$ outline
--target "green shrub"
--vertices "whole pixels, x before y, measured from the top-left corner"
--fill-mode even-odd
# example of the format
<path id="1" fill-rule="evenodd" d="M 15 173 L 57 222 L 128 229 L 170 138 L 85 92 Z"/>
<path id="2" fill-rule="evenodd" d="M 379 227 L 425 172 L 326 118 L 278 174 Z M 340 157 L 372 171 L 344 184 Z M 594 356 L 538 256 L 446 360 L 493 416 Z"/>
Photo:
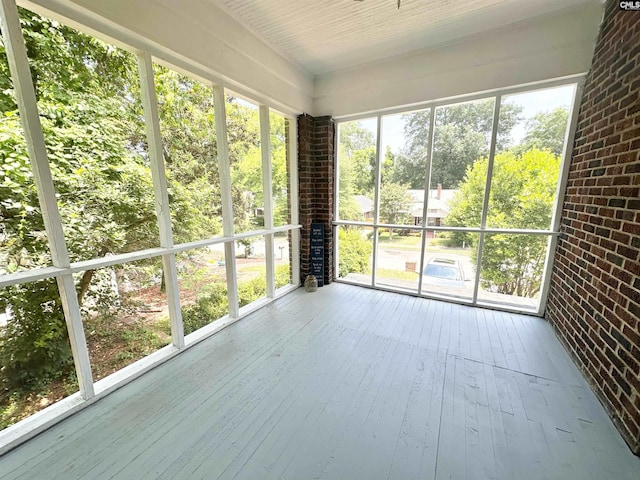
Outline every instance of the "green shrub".
<path id="1" fill-rule="evenodd" d="M 228 313 L 228 305 L 227 288 L 225 284 L 215 284 L 210 287 L 205 295 L 199 297 L 194 305 L 186 306 L 182 308 L 182 316 L 185 336 L 222 317 Z"/>
<path id="2" fill-rule="evenodd" d="M 206 289 L 206 293 L 200 295 L 195 304 L 181 308 L 185 335 L 193 332 L 228 314 L 228 305 L 227 288 L 225 284 L 214 284 Z M 266 295 L 266 278 L 263 273 L 259 277 L 238 283 L 238 299 L 240 308 Z M 276 266 L 276 287 L 280 287 L 290 283 L 290 268 L 288 264 Z"/>
<path id="3" fill-rule="evenodd" d="M 73 369 L 72 356 L 62 307 L 59 297 L 55 278 L 26 284 L 7 287 L 0 291 L 0 305 L 10 308 L 11 318 L 4 327 L 0 328 L 0 379 L 6 388 L 13 390 L 27 391 L 50 379 L 69 374 Z"/>
<path id="4" fill-rule="evenodd" d="M 275 283 L 276 289 L 286 285 L 292 283 L 290 268 L 289 264 L 283 264 L 281 265 L 277 265 L 275 269 Z"/>
<path id="5" fill-rule="evenodd" d="M 339 228 L 339 276 L 344 277 L 351 273 L 366 273 L 370 272 L 370 260 L 372 252 L 372 244 L 364 238 L 360 230 L 352 228 Z"/>
<path id="6" fill-rule="evenodd" d="M 266 280 L 265 276 L 261 275 L 258 277 L 238 284 L 238 296 L 239 306 L 242 307 L 266 295 Z"/>

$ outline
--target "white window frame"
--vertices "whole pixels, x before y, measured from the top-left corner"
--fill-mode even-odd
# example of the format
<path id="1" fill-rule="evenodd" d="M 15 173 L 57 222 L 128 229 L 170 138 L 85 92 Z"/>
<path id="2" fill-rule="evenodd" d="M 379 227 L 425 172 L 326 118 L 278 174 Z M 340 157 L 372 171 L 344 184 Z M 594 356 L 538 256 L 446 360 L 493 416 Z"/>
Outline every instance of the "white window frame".
<path id="1" fill-rule="evenodd" d="M 300 224 L 298 215 L 297 138 L 296 112 L 290 111 L 269 99 L 251 100 L 259 105 L 262 152 L 263 185 L 265 196 L 265 229 L 234 234 L 225 109 L 225 91 L 229 84 L 181 57 L 173 56 L 150 41 L 132 37 L 94 19 L 85 19 L 88 25 L 81 25 L 69 18 L 55 17 L 55 19 L 125 50 L 137 56 L 160 239 L 160 247 L 70 263 L 58 208 L 25 47 L 15 0 L 0 0 L 0 18 L 3 37 L 39 198 L 52 258 L 52 265 L 0 276 L 0 288 L 51 278 L 57 279 L 79 384 L 79 391 L 5 429 L 0 432 L 0 455 L 70 415 L 247 315 L 299 287 Z M 214 104 L 223 218 L 223 235 L 175 245 L 173 240 L 158 110 L 153 71 L 153 61 L 202 81 L 211 86 Z M 157 257 L 162 258 L 171 328 L 171 344 L 98 381 L 93 380 L 89 355 L 73 278 L 74 273 Z M 182 323 L 176 264 L 177 252 L 224 243 L 228 284 L 229 314 L 185 337 Z M 273 227 L 269 114 L 272 110 L 283 116 L 289 123 L 288 159 L 291 224 Z M 267 297 L 238 309 L 237 274 L 235 266 L 235 241 L 252 236 L 265 236 L 266 245 Z M 291 283 L 275 290 L 273 244 L 274 234 L 291 231 Z M 28 9 L 51 18 L 53 13 L 28 2 Z M 233 85 L 233 92 L 245 94 L 237 85 Z"/>
<path id="2" fill-rule="evenodd" d="M 335 281 L 387 291 L 391 291 L 467 305 L 478 306 L 510 312 L 544 316 L 550 284 L 554 254 L 560 232 L 562 203 L 568 180 L 570 159 L 575 135 L 579 106 L 585 79 L 585 73 L 561 78 L 443 99 L 365 114 L 343 116 L 335 119 L 337 125 L 334 194 L 335 201 L 334 212 L 334 271 L 339 273 L 339 226 L 355 226 L 371 228 L 373 232 L 372 268 L 371 281 L 365 284 L 338 277 Z M 379 193 L 381 185 L 382 141 L 382 117 L 423 110 L 430 110 L 430 139 L 427 157 L 423 219 L 427 219 L 432 158 L 435 130 L 435 108 L 466 102 L 495 99 L 487 174 L 480 227 L 452 227 L 423 225 L 406 225 L 385 224 L 379 222 Z M 571 101 L 569 123 L 565 134 L 563 151 L 550 229 L 508 229 L 487 227 L 487 216 L 501 102 L 502 97 L 562 86 L 574 86 L 574 93 Z M 420 259 L 420 272 L 424 267 L 427 231 L 454 231 L 479 234 L 478 252 L 472 299 L 468 299 L 422 291 L 422 277 L 419 276 L 417 292 L 379 285 L 376 281 L 377 247 L 377 233 L 380 228 L 394 228 L 422 232 Z M 493 233 L 538 235 L 548 237 L 548 241 L 538 305 L 534 308 L 484 301 L 478 298 L 484 235 Z M 377 119 L 376 154 L 374 216 L 374 223 L 339 219 L 340 123 Z"/>

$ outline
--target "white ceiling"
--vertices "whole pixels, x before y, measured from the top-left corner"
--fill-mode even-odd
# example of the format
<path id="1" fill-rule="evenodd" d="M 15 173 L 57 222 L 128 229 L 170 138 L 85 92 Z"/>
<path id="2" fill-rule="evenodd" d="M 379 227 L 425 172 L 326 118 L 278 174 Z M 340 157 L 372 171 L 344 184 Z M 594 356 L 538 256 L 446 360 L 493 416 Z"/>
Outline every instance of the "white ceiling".
<path id="1" fill-rule="evenodd" d="M 401 7 L 397 10 L 397 0 L 212 0 L 275 49 L 314 75 L 335 71 L 435 47 L 486 31 L 507 26 L 564 9 L 594 2 L 594 0 L 401 0 Z"/>

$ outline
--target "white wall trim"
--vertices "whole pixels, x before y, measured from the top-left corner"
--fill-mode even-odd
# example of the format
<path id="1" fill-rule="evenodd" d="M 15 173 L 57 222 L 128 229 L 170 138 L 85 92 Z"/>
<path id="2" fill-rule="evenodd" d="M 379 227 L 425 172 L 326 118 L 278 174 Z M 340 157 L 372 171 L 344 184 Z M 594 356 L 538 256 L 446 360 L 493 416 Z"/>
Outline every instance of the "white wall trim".
<path id="1" fill-rule="evenodd" d="M 362 66 L 317 76 L 315 82 L 314 115 L 331 115 L 336 118 L 414 105 L 438 99 L 446 99 L 474 92 L 492 92 L 512 86 L 583 74 L 589 69 L 602 15 L 602 5 L 591 3 L 580 9 L 570 9 L 554 15 L 540 17 L 505 28 L 473 36 L 454 43 Z"/>

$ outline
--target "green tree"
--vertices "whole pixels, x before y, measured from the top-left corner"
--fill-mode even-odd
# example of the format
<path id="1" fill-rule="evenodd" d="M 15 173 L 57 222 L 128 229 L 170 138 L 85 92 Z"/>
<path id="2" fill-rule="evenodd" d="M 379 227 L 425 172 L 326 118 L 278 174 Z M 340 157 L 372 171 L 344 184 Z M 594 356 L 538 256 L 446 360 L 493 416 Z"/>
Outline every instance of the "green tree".
<path id="1" fill-rule="evenodd" d="M 384 223 L 393 224 L 404 224 L 408 223 L 410 210 L 412 203 L 412 198 L 405 185 L 394 183 L 385 183 L 381 186 L 380 193 L 380 218 Z M 393 229 L 389 229 L 390 240 L 392 237 Z"/>
<path id="2" fill-rule="evenodd" d="M 135 56 L 75 30 L 20 8 L 21 21 L 68 250 L 72 262 L 156 246 L 159 242 L 138 78 L 138 68 Z M 220 198 L 212 91 L 209 86 L 162 67 L 157 67 L 155 74 L 174 235 L 176 243 L 220 234 Z M 10 309 L 11 323 L 0 332 L 1 380 L 3 388 L 29 389 L 45 379 L 72 372 L 72 363 L 64 319 L 54 279 L 3 289 L 0 293 L 0 310 Z M 46 265 L 50 262 L 47 241 L 15 100 L 3 45 L 0 44 L 0 218 L 0 272 L 6 272 Z M 259 146 L 259 125 L 249 108 L 230 98 L 227 110 L 230 162 L 234 164 L 251 157 Z M 77 286 L 79 301 L 96 294 L 90 288 L 95 272 L 88 270 L 78 277 Z M 234 202 L 241 202 L 253 179 L 244 178 L 233 187 Z M 94 297 L 92 304 L 99 308 L 100 297 Z"/>
<path id="3" fill-rule="evenodd" d="M 220 186 L 217 161 L 217 147 L 215 131 L 215 119 L 212 90 L 209 86 L 167 68 L 156 65 L 154 74 L 167 179 L 173 233 L 175 242 L 180 243 L 221 234 L 221 205 Z"/>
<path id="4" fill-rule="evenodd" d="M 345 177 L 344 188 L 352 191 L 353 194 L 372 196 L 375 184 L 375 174 L 377 161 L 375 153 L 376 144 L 374 134 L 357 122 L 340 123 L 339 146 L 340 169 L 349 173 L 348 177 Z"/>
<path id="5" fill-rule="evenodd" d="M 271 156 L 272 180 L 272 191 L 274 210 L 273 214 L 274 218 L 274 225 L 281 225 L 290 223 L 289 201 L 288 196 L 289 192 L 288 181 L 288 154 L 287 150 L 288 146 L 286 133 L 288 120 L 278 114 L 270 113 Z"/>
<path id="6" fill-rule="evenodd" d="M 487 217 L 487 225 L 492 228 L 517 229 L 549 229 L 559 171 L 560 158 L 550 152 L 535 149 L 518 156 L 508 150 L 495 156 Z M 547 236 L 511 234 L 486 234 L 483 248 L 481 284 L 486 289 L 500 293 L 531 297 L 539 291 L 547 241 Z M 469 167 L 457 193 L 451 203 L 451 209 L 446 219 L 448 226 L 467 226 L 477 224 L 481 214 L 488 159 L 482 158 Z M 457 233 L 452 236 L 454 243 L 474 245 L 475 235 Z M 472 249 L 472 260 L 476 261 L 477 252 Z"/>
<path id="7" fill-rule="evenodd" d="M 73 261 L 157 245 L 158 239 L 150 175 L 143 149 L 144 130 L 142 126 L 135 57 L 57 23 L 21 9 L 20 13 L 49 158 L 70 257 Z M 12 287 L 2 291 L 0 302 L 11 311 L 12 319 L 2 333 L 2 381 L 25 389 L 54 374 L 67 374 L 71 367 L 71 358 L 64 319 L 53 280 Z M 4 200 L 0 205 L 0 217 L 2 221 L 1 257 L 6 259 L 0 269 L 7 271 L 48 262 L 41 215 L 33 182 L 22 131 L 19 124 L 12 88 L 3 90 L 0 100 L 3 110 L 0 120 L 0 195 Z M 94 272 L 87 271 L 79 279 L 77 287 L 80 301 L 86 294 Z M 1 54 L 0 69 L 4 84 L 10 87 L 6 57 Z"/>
<path id="8" fill-rule="evenodd" d="M 462 179 L 461 175 L 469 164 L 481 157 L 488 154 L 488 145 L 482 132 L 476 131 L 472 126 L 463 124 L 445 124 L 437 127 L 432 160 L 431 185 L 441 184 L 445 188 L 455 188 Z"/>
<path id="9" fill-rule="evenodd" d="M 426 164 L 427 154 L 426 150 L 421 148 L 413 152 L 405 147 L 400 150 L 397 154 L 393 154 L 394 164 L 390 177 L 392 182 L 408 185 L 412 189 L 424 189 L 426 174 Z"/>
<path id="10" fill-rule="evenodd" d="M 340 123 L 340 136 L 339 134 L 341 154 L 351 157 L 355 152 L 366 149 L 375 144 L 375 135 L 368 129 L 364 128 L 360 122 L 355 121 L 353 122 Z"/>
<path id="11" fill-rule="evenodd" d="M 358 122 L 348 122 L 340 124 L 339 137 L 339 218 L 351 220 L 363 220 L 360 210 L 354 196 L 363 195 L 373 199 L 375 184 L 376 159 L 375 150 L 375 137 L 372 132 L 365 128 Z"/>
<path id="12" fill-rule="evenodd" d="M 463 178 L 467 167 L 480 157 L 487 156 L 492 129 L 494 105 L 494 99 L 465 103 L 436 108 L 434 143 L 432 156 L 431 185 L 441 183 L 444 188 L 456 188 Z M 399 159 L 395 181 L 408 184 L 411 188 L 418 189 L 424 188 L 427 154 L 429 147 L 429 110 L 410 113 L 404 116 L 406 144 Z M 507 148 L 511 140 L 510 132 L 520 118 L 521 107 L 513 104 L 505 103 L 501 107 L 496 143 L 498 151 Z"/>
<path id="13" fill-rule="evenodd" d="M 527 132 L 521 144 L 516 147 L 518 154 L 535 148 L 543 150 L 548 150 L 556 156 L 561 156 L 563 152 L 565 133 L 567 129 L 569 114 L 567 107 L 559 107 L 549 112 L 541 112 L 535 115 L 528 121 L 526 126 Z"/>

